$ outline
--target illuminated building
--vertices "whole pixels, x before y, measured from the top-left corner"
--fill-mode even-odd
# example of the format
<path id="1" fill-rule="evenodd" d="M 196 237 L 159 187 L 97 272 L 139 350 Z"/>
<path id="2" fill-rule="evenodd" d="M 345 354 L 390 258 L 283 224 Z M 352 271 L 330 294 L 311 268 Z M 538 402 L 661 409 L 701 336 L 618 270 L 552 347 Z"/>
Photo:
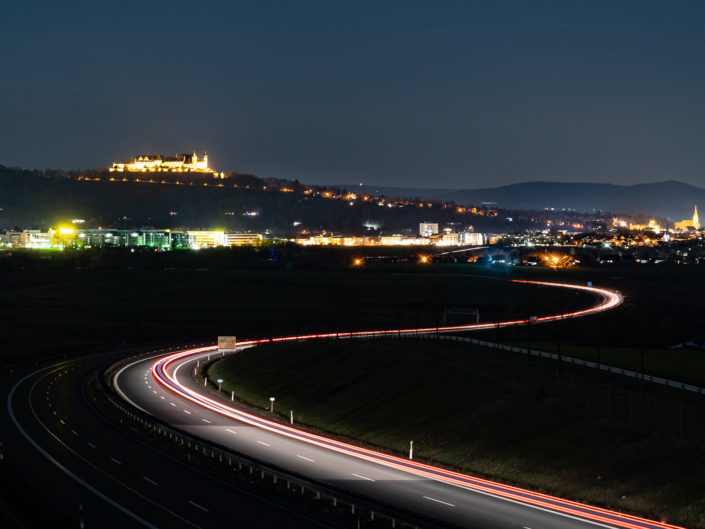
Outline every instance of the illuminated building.
<path id="1" fill-rule="evenodd" d="M 438 223 L 423 222 L 419 224 L 419 234 L 423 237 L 429 237 L 433 235 L 438 234 L 439 230 L 438 227 Z"/>
<path id="2" fill-rule="evenodd" d="M 470 232 L 469 231 L 458 234 L 458 243 L 461 245 L 469 245 L 480 246 L 485 244 L 484 236 L 480 233 Z"/>
<path id="3" fill-rule="evenodd" d="M 629 230 L 646 231 L 652 231 L 658 235 L 663 229 L 658 223 L 655 219 L 650 219 L 648 224 L 646 225 L 633 224 L 629 224 Z"/>
<path id="4" fill-rule="evenodd" d="M 83 249 L 98 248 L 143 247 L 157 250 L 192 249 L 226 246 L 237 246 L 258 245 L 263 238 L 261 234 L 251 233 L 226 233 L 222 231 L 181 231 L 146 229 L 132 230 L 105 228 L 75 230 L 73 227 L 62 226 L 43 232 L 38 230 L 10 231 L 0 235 L 0 246 L 13 248 L 48 249 L 61 249 L 72 248 Z"/>
<path id="5" fill-rule="evenodd" d="M 200 160 L 195 152 L 192 154 L 182 154 L 171 157 L 163 156 L 158 154 L 150 155 L 142 155 L 132 159 L 129 161 L 115 162 L 109 170 L 113 172 L 213 172 L 208 165 L 208 155 L 206 154 Z"/>
<path id="6" fill-rule="evenodd" d="M 261 234 L 245 233 L 225 233 L 225 245 L 230 246 L 237 246 L 256 245 L 260 243 L 263 238 Z"/>
<path id="7" fill-rule="evenodd" d="M 24 230 L 20 235 L 19 240 L 16 245 L 28 248 L 51 248 L 51 237 L 50 232 L 43 232 L 39 230 Z"/>
<path id="8" fill-rule="evenodd" d="M 675 223 L 675 228 L 678 230 L 686 231 L 691 227 L 695 230 L 699 230 L 700 228 L 699 216 L 698 215 L 697 206 L 695 206 L 693 215 L 692 220 L 685 220 Z"/>
<path id="9" fill-rule="evenodd" d="M 50 247 L 60 248 L 75 247 L 77 235 L 75 228 L 71 226 L 60 226 L 56 229 L 50 228 L 48 233 L 49 235 Z"/>
<path id="10" fill-rule="evenodd" d="M 206 248 L 211 247 L 224 246 L 225 240 L 225 235 L 224 231 L 188 231 L 187 233 L 189 237 L 191 248 Z"/>
<path id="11" fill-rule="evenodd" d="M 450 233 L 444 233 L 440 239 L 436 243 L 437 246 L 457 246 L 459 243 L 459 233 L 448 232 Z"/>

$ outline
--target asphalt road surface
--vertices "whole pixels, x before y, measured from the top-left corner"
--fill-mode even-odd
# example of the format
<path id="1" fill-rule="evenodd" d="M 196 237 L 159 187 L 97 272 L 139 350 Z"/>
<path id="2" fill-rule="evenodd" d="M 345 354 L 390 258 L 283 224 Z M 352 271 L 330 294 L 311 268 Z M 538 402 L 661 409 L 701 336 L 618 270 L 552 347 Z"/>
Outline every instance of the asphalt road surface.
<path id="1" fill-rule="evenodd" d="M 34 501 L 38 509 L 47 504 L 65 512 L 72 527 L 78 527 L 82 517 L 86 528 L 112 528 L 145 527 L 151 528 L 294 527 L 327 527 L 306 513 L 287 507 L 206 473 L 163 452 L 98 413 L 83 390 L 84 381 L 94 370 L 102 371 L 112 360 L 108 357 L 61 362 L 50 366 L 16 371 L 3 377 L 2 386 L 5 390 L 7 412 L 0 415 L 3 462 L 22 474 L 40 494 Z M 79 505 L 83 505 L 83 516 L 79 511 Z"/>
<path id="2" fill-rule="evenodd" d="M 127 400 L 144 411 L 177 428 L 249 457 L 264 461 L 352 494 L 398 506 L 410 512 L 455 526 L 483 529 L 540 529 L 612 527 L 666 527 L 656 522 L 638 522 L 615 513 L 614 523 L 589 519 L 594 515 L 587 510 L 584 516 L 562 512 L 560 503 L 553 509 L 535 505 L 529 499 L 525 502 L 427 477 L 381 462 L 376 462 L 334 449 L 294 438 L 284 433 L 245 423 L 203 406 L 174 392 L 154 379 L 153 371 L 154 359 L 131 363 L 116 376 L 116 385 Z M 167 370 L 170 376 L 194 395 L 205 393 L 203 387 L 192 376 L 197 362 L 205 360 L 207 352 L 185 356 L 169 364 Z M 225 401 L 220 406 L 229 406 Z"/>

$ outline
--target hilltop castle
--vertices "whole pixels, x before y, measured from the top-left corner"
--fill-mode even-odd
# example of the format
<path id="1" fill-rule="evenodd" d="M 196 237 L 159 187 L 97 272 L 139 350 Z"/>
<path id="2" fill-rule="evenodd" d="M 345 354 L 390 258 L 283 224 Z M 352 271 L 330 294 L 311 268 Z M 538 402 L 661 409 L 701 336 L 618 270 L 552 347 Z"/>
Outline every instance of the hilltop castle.
<path id="1" fill-rule="evenodd" d="M 208 156 L 206 153 L 201 160 L 195 152 L 192 154 L 184 154 L 168 157 L 157 154 L 151 155 L 142 155 L 132 159 L 128 162 L 124 161 L 120 162 L 115 162 L 109 170 L 113 172 L 213 172 L 208 165 Z"/>

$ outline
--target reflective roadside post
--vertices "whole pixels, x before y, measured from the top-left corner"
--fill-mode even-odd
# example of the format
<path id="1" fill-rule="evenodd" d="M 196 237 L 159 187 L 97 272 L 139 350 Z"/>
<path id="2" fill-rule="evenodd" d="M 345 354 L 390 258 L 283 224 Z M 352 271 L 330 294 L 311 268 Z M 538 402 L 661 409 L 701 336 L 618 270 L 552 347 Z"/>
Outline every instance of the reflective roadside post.
<path id="1" fill-rule="evenodd" d="M 219 393 L 221 391 L 223 380 L 224 379 L 220 378 L 218 379 L 217 380 Z"/>
<path id="2" fill-rule="evenodd" d="M 410 440 L 409 458 L 411 461 L 413 458 L 413 439 L 411 442 Z"/>
<path id="3" fill-rule="evenodd" d="M 270 412 L 273 413 L 273 409 L 275 398 L 276 397 L 270 397 Z"/>
<path id="4" fill-rule="evenodd" d="M 293 410 L 290 410 L 290 424 L 292 424 L 293 426 L 294 423 Z"/>

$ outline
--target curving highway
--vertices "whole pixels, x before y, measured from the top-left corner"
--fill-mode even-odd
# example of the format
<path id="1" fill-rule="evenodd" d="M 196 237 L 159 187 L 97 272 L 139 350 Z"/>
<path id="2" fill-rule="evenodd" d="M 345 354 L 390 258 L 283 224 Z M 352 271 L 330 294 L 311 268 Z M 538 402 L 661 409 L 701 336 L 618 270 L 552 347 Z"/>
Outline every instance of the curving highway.
<path id="1" fill-rule="evenodd" d="M 489 529 L 536 529 L 606 527 L 636 529 L 666 529 L 674 526 L 576 503 L 403 459 L 320 436 L 254 415 L 204 390 L 192 377 L 196 365 L 214 353 L 215 345 L 162 353 L 130 362 L 117 372 L 113 380 L 116 390 L 129 404 L 169 425 L 232 451 L 302 476 L 352 496 L 367 498 L 449 526 Z M 88 505 L 85 516 L 102 522 L 101 527 L 220 527 L 232 520 L 236 510 L 240 526 L 326 526 L 301 511 L 281 506 L 240 487 L 222 481 L 158 449 L 100 416 L 85 391 L 72 393 L 68 388 L 82 386 L 86 377 L 115 357 L 104 357 L 65 362 L 30 372 L 12 385 L 7 398 L 8 417 L 16 441 L 25 440 L 23 449 L 19 443 L 7 443 L 41 470 L 47 495 L 61 486 L 61 501 Z M 239 349 L 268 342 L 339 338 L 362 338 L 401 334 L 424 334 L 467 331 L 530 323 L 527 319 L 451 327 L 316 334 L 240 342 Z M 594 306 L 580 311 L 536 318 L 535 323 L 585 316 L 614 308 L 623 301 L 619 293 L 591 287 L 541 282 L 547 286 L 577 289 L 593 293 L 600 299 Z"/>
<path id="2" fill-rule="evenodd" d="M 252 458 L 265 461 L 352 494 L 370 498 L 450 525 L 484 528 L 523 528 L 608 527 L 661 529 L 673 526 L 524 490 L 373 451 L 307 432 L 254 415 L 213 396 L 195 381 L 192 375 L 198 363 L 213 355 L 216 346 L 181 351 L 153 361 L 139 361 L 128 365 L 115 376 L 115 386 L 125 399 L 138 408 L 178 428 Z M 327 338 L 363 338 L 397 334 L 421 334 L 465 331 L 526 324 L 528 320 L 511 321 L 449 327 L 317 334 L 241 342 L 241 347 L 250 347 L 267 342 L 296 341 Z M 601 300 L 591 308 L 565 314 L 546 316 L 533 320 L 538 323 L 583 316 L 617 307 L 623 300 L 618 293 L 598 288 L 549 283 L 541 283 L 548 286 L 579 289 L 596 294 Z"/>

